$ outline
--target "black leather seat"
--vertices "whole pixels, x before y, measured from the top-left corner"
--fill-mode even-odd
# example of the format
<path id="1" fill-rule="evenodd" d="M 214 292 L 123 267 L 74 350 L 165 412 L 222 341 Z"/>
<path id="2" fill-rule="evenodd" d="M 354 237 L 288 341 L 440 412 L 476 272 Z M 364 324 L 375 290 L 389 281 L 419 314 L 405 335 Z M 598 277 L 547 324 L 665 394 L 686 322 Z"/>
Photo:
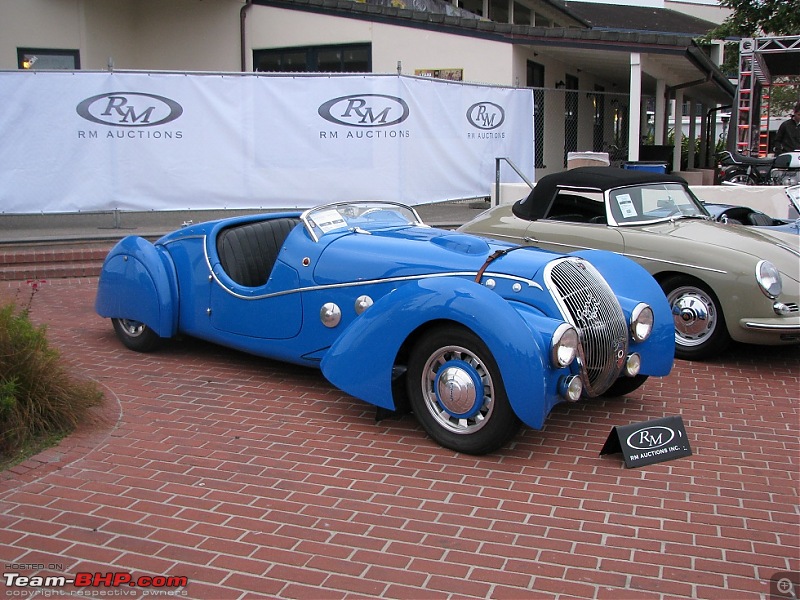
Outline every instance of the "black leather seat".
<path id="1" fill-rule="evenodd" d="M 296 218 L 280 218 L 233 226 L 220 231 L 217 240 L 217 249 L 223 269 L 234 281 L 244 286 L 253 287 L 264 285 L 268 279 L 284 241 L 290 232 L 296 227 L 300 220 Z"/>
<path id="2" fill-rule="evenodd" d="M 591 220 L 600 217 L 605 217 L 604 206 L 601 202 L 586 197 L 569 194 L 559 193 L 554 200 L 549 212 L 548 219 L 553 220 L 583 223 L 596 222 L 600 222 Z"/>
<path id="3" fill-rule="evenodd" d="M 763 213 L 757 212 L 753 212 L 748 215 L 747 219 L 749 224 L 757 226 L 773 226 L 773 218 Z"/>

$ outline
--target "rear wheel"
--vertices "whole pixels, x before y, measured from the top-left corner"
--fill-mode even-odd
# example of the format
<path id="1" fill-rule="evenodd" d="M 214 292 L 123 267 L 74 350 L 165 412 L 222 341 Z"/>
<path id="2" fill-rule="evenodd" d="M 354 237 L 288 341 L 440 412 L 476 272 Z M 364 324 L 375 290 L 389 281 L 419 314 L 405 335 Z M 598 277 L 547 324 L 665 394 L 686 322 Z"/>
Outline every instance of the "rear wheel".
<path id="1" fill-rule="evenodd" d="M 752 176 L 744 172 L 739 172 L 741 173 L 736 173 L 725 179 L 723 181 L 736 184 L 743 185 L 756 185 L 756 180 Z"/>
<path id="2" fill-rule="evenodd" d="M 414 347 L 408 364 L 407 381 L 410 402 L 415 416 L 428 434 L 440 445 L 462 453 L 479 455 L 489 453 L 505 445 L 517 432 L 521 423 L 511 407 L 495 360 L 482 340 L 469 330 L 456 326 L 444 326 L 431 331 Z"/>
<path id="3" fill-rule="evenodd" d="M 114 318 L 112 321 L 115 332 L 120 341 L 129 349 L 140 352 L 149 352 L 158 348 L 162 342 L 162 338 L 146 325 L 138 321 L 127 319 L 122 319 Z"/>
<path id="4" fill-rule="evenodd" d="M 660 284 L 666 295 L 673 315 L 675 328 L 675 357 L 688 360 L 696 360 L 710 357 L 719 353 L 726 348 L 730 341 L 723 314 L 718 299 L 708 287 L 698 280 L 685 276 L 675 276 L 667 278 Z"/>

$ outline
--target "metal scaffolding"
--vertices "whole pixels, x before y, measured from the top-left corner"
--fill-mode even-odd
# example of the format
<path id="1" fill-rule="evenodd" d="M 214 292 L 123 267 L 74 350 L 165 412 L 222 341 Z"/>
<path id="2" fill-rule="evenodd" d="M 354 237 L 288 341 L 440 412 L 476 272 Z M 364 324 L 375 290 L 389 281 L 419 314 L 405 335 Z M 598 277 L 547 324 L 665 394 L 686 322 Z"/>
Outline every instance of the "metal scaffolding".
<path id="1" fill-rule="evenodd" d="M 736 151 L 742 154 L 763 157 L 769 153 L 769 126 L 771 90 L 775 77 L 787 75 L 800 75 L 800 36 L 784 36 L 780 37 L 747 38 L 740 40 L 740 55 L 736 110 Z"/>

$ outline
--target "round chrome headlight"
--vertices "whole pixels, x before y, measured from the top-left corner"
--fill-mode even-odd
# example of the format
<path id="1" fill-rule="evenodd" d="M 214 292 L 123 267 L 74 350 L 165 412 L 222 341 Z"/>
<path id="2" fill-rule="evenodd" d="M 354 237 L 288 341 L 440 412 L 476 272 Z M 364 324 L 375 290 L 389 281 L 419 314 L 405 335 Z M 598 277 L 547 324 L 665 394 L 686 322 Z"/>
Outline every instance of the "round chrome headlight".
<path id="1" fill-rule="evenodd" d="M 566 323 L 562 323 L 556 330 L 552 337 L 551 346 L 551 363 L 557 368 L 562 368 L 567 366 L 572 363 L 577 354 L 579 339 L 577 331 L 570 325 Z"/>
<path id="2" fill-rule="evenodd" d="M 778 297 L 782 291 L 782 281 L 780 273 L 776 267 L 771 262 L 764 260 L 760 260 L 756 266 L 756 279 L 763 293 L 769 298 L 774 299 Z"/>
<path id="3" fill-rule="evenodd" d="M 638 353 L 634 352 L 627 357 L 625 364 L 625 374 L 630 377 L 634 377 L 639 374 L 641 367 L 641 357 Z"/>
<path id="4" fill-rule="evenodd" d="M 653 329 L 654 315 L 650 306 L 644 303 L 640 303 L 634 309 L 631 315 L 630 328 L 631 336 L 635 342 L 642 342 L 648 339 Z"/>
<path id="5" fill-rule="evenodd" d="M 575 402 L 580 399 L 583 391 L 583 384 L 579 376 L 575 375 L 570 375 L 562 378 L 559 382 L 559 392 L 562 397 L 568 401 Z"/>

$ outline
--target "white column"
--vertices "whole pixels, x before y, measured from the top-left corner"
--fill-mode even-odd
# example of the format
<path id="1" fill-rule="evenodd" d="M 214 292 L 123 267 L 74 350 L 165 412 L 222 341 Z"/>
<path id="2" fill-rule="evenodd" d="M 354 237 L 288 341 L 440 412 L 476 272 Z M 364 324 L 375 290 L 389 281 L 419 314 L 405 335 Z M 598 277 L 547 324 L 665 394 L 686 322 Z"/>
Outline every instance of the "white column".
<path id="1" fill-rule="evenodd" d="M 629 106 L 629 123 L 628 127 L 629 131 L 628 142 L 628 160 L 633 161 L 639 160 L 639 151 L 641 135 L 640 127 L 641 123 L 641 55 L 638 53 L 631 53 L 630 58 L 630 83 Z"/>

